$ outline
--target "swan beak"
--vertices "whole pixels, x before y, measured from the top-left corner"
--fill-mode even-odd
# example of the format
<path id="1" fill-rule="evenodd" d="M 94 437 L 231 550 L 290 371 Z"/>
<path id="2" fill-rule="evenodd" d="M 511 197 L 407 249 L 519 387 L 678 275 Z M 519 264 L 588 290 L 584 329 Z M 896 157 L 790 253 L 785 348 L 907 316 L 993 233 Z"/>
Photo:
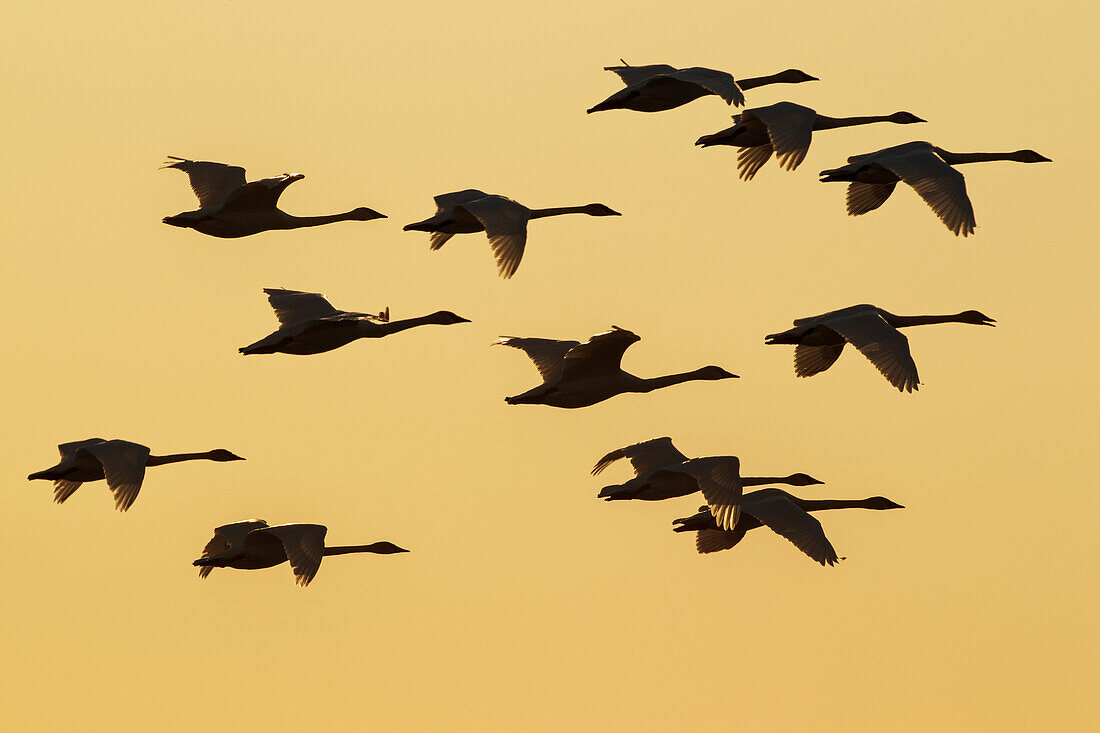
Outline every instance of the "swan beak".
<path id="1" fill-rule="evenodd" d="M 233 454 L 231 458 L 228 460 L 235 461 L 242 461 L 247 460 L 243 457 Z"/>

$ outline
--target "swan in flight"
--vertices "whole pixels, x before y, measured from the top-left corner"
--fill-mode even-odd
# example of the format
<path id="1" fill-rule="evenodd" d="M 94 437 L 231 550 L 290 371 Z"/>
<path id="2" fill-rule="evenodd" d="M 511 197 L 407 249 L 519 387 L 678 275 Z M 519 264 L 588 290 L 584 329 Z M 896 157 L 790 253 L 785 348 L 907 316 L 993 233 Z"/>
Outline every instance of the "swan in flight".
<path id="1" fill-rule="evenodd" d="M 530 209 L 515 201 L 500 195 L 490 195 L 474 188 L 433 197 L 437 208 L 435 215 L 425 220 L 406 225 L 402 230 L 430 232 L 430 250 L 439 250 L 454 234 L 486 232 L 502 278 L 511 278 L 517 270 L 524 253 L 527 236 L 527 225 L 529 220 L 567 214 L 586 214 L 590 216 L 620 216 L 621 214 L 600 203 L 554 208 Z"/>
<path id="2" fill-rule="evenodd" d="M 327 527 L 315 524 L 289 524 L 270 526 L 263 520 L 254 519 L 225 525 L 215 529 L 214 537 L 205 546 L 202 557 L 192 563 L 199 568 L 200 578 L 205 578 L 216 567 L 243 569 L 260 569 L 276 566 L 289 560 L 298 585 L 305 587 L 314 579 L 324 556 L 358 553 L 392 554 L 409 551 L 386 541 L 356 546 L 324 546 Z"/>
<path id="3" fill-rule="evenodd" d="M 796 376 L 809 377 L 826 370 L 838 359 L 846 343 L 850 343 L 873 363 L 888 381 L 900 391 L 913 392 L 919 388 L 917 369 L 910 353 L 908 339 L 896 329 L 913 326 L 946 323 L 957 323 L 993 326 L 995 321 L 982 313 L 972 310 L 950 315 L 897 316 L 872 305 L 862 304 L 815 316 L 794 320 L 794 329 L 765 336 L 765 344 L 796 344 L 794 359 Z"/>
<path id="4" fill-rule="evenodd" d="M 439 311 L 422 317 L 390 321 L 388 308 L 378 315 L 337 310 L 321 294 L 273 288 L 263 289 L 281 326 L 268 336 L 248 346 L 238 349 L 244 355 L 280 353 L 303 355 L 322 353 L 335 349 L 360 338 L 377 338 L 418 326 L 430 324 L 451 325 L 470 321 L 449 311 Z"/>
<path id="5" fill-rule="evenodd" d="M 834 118 L 818 114 L 813 109 L 789 102 L 781 102 L 770 106 L 745 110 L 742 114 L 734 116 L 735 125 L 713 134 L 700 137 L 695 144 L 702 147 L 722 145 L 739 147 L 738 160 L 739 177 L 743 180 L 751 180 L 757 172 L 771 157 L 774 151 L 781 168 L 795 170 L 804 159 L 810 146 L 813 131 L 885 122 L 900 124 L 922 123 L 924 120 L 908 112 L 900 111 L 890 115 Z"/>
<path id="6" fill-rule="evenodd" d="M 969 163 L 995 161 L 1012 161 L 1024 163 L 1052 162 L 1033 150 L 1021 150 L 1009 153 L 952 153 L 925 142 L 912 142 L 871 153 L 850 157 L 846 166 L 820 172 L 821 182 L 849 182 L 847 193 L 847 211 L 850 216 L 862 215 L 880 207 L 890 196 L 899 180 L 912 187 L 955 235 L 967 236 L 973 233 L 976 225 L 972 206 L 966 191 L 964 176 L 951 166 Z"/>
<path id="7" fill-rule="evenodd" d="M 345 213 L 323 216 L 299 217 L 290 215 L 277 208 L 278 199 L 288 185 L 303 178 L 304 174 L 285 174 L 276 177 L 246 182 L 245 168 L 207 161 L 195 161 L 169 156 L 170 160 L 161 167 L 179 169 L 187 174 L 192 188 L 199 201 L 199 209 L 164 218 L 163 223 L 179 227 L 192 228 L 207 235 L 224 238 L 243 237 L 270 230 L 282 230 L 309 227 L 343 221 L 366 221 L 387 217 L 369 208 L 361 207 Z"/>
<path id="8" fill-rule="evenodd" d="M 636 477 L 622 484 L 605 486 L 597 496 L 608 501 L 632 499 L 650 501 L 661 500 L 688 495 L 699 490 L 694 481 L 668 477 L 655 483 L 649 480 L 654 472 L 683 464 L 690 459 L 675 448 L 668 436 L 645 441 L 612 451 L 600 459 L 592 470 L 592 475 L 598 475 L 615 461 L 628 457 Z M 805 486 L 825 483 L 803 473 L 796 473 L 783 477 L 740 477 L 742 487 L 782 484 L 794 486 Z"/>
<path id="9" fill-rule="evenodd" d="M 520 349 L 530 357 L 544 380 L 542 384 L 522 394 L 505 399 L 508 404 L 541 404 L 565 408 L 578 408 L 592 405 L 620 394 L 632 392 L 643 393 L 693 380 L 717 380 L 738 377 L 717 366 L 706 366 L 691 372 L 651 378 L 639 378 L 622 370 L 620 364 L 624 352 L 632 344 L 640 340 L 638 335 L 614 325 L 611 330 L 593 336 L 585 343 L 537 338 L 502 337 L 494 343 Z"/>
<path id="10" fill-rule="evenodd" d="M 740 517 L 732 529 L 720 529 L 707 506 L 700 507 L 698 514 L 674 521 L 674 532 L 696 531 L 696 545 L 698 553 L 705 554 L 733 548 L 749 530 L 765 526 L 789 540 L 809 557 L 822 565 L 834 565 L 840 560 L 818 521 L 809 512 L 838 509 L 857 508 L 876 510 L 900 509 L 905 507 L 884 497 L 873 497 L 861 500 L 812 500 L 802 499 L 779 489 L 770 488 L 748 493 L 742 497 Z"/>
<path id="11" fill-rule="evenodd" d="M 128 441 L 113 439 L 92 438 L 58 445 L 61 459 L 56 466 L 28 475 L 28 480 L 45 479 L 54 481 L 54 501 L 62 504 L 85 482 L 106 479 L 108 487 L 114 496 L 116 509 L 120 511 L 128 510 L 136 498 L 143 482 L 146 467 L 157 466 L 191 460 L 231 461 L 246 460 L 227 450 L 219 449 L 198 453 L 152 455 L 148 447 Z"/>
<path id="12" fill-rule="evenodd" d="M 743 92 L 756 87 L 780 83 L 801 83 L 818 79 L 794 68 L 768 76 L 735 80 L 729 73 L 701 67 L 678 69 L 665 64 L 632 66 L 623 61 L 623 66 L 610 66 L 603 69 L 617 74 L 626 86 L 603 101 L 587 110 L 589 114 L 610 109 L 626 109 L 644 112 L 656 112 L 675 108 L 707 95 L 718 95 L 728 104 L 741 107 L 745 101 Z"/>

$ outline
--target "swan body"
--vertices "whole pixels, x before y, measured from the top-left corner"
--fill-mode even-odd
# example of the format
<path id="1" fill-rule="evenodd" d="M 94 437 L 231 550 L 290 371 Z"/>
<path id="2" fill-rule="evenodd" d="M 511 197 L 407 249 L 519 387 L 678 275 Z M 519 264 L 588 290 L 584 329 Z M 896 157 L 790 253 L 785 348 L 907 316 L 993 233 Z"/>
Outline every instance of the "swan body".
<path id="1" fill-rule="evenodd" d="M 54 501 L 63 504 L 83 483 L 106 479 L 108 487 L 114 496 L 116 509 L 120 511 L 128 510 L 136 498 L 143 482 L 146 467 L 192 460 L 232 461 L 244 459 L 223 448 L 200 453 L 152 455 L 146 446 L 123 440 L 105 440 L 100 437 L 58 445 L 61 459 L 55 466 L 29 475 L 27 480 L 44 479 L 54 481 Z"/>
<path id="2" fill-rule="evenodd" d="M 908 340 L 898 329 L 904 327 L 944 323 L 958 323 L 993 326 L 994 320 L 977 311 L 966 311 L 952 315 L 897 316 L 872 305 L 862 304 L 816 316 L 795 320 L 793 329 L 764 337 L 766 344 L 796 344 L 794 360 L 796 376 L 809 377 L 826 370 L 838 359 L 846 343 L 850 343 L 873 363 L 888 381 L 900 391 L 912 392 L 919 389 L 919 380 L 915 363 L 910 353 Z"/>
<path id="3" fill-rule="evenodd" d="M 605 486 L 597 496 L 608 501 L 631 499 L 649 501 L 663 500 L 688 495 L 699 490 L 695 482 L 689 480 L 679 481 L 668 478 L 656 482 L 650 481 L 653 473 L 662 469 L 676 467 L 690 459 L 674 447 L 669 436 L 646 441 L 612 451 L 598 461 L 592 471 L 592 475 L 598 475 L 616 460 L 628 457 L 634 469 L 636 477 L 622 484 Z M 797 486 L 805 486 L 825 483 L 803 473 L 797 473 L 782 477 L 740 477 L 742 487 L 782 484 Z"/>
<path id="4" fill-rule="evenodd" d="M 674 521 L 674 532 L 696 531 L 696 549 L 701 555 L 733 548 L 749 530 L 765 526 L 787 539 L 809 557 L 822 565 L 835 565 L 840 559 L 825 534 L 820 522 L 808 513 L 835 509 L 858 508 L 877 510 L 899 509 L 904 507 L 884 497 L 873 497 L 861 500 L 804 500 L 779 489 L 771 488 L 748 493 L 742 496 L 740 517 L 732 529 L 723 529 L 718 526 L 708 506 L 700 507 L 698 514 Z"/>
<path id="5" fill-rule="evenodd" d="M 622 109 L 645 112 L 656 112 L 675 108 L 707 95 L 718 95 L 729 105 L 742 106 L 745 101 L 743 91 L 763 85 L 779 83 L 800 83 L 818 79 L 794 68 L 766 77 L 758 77 L 736 81 L 730 73 L 702 67 L 679 69 L 664 64 L 637 66 L 630 66 L 623 61 L 623 66 L 603 67 L 619 76 L 626 86 L 603 101 L 587 110 L 589 114 L 605 110 Z"/>
<path id="6" fill-rule="evenodd" d="M 878 208 L 890 197 L 898 181 L 903 181 L 912 187 L 954 235 L 968 236 L 973 233 L 976 225 L 973 209 L 966 191 L 964 176 L 951 166 L 968 163 L 996 161 L 1012 161 L 1026 163 L 1051 162 L 1047 158 L 1031 150 L 1021 150 L 1010 153 L 952 153 L 925 142 L 911 142 L 871 153 L 850 157 L 846 166 L 820 172 L 821 182 L 848 182 L 847 211 L 850 216 L 859 216 Z"/>
<path id="7" fill-rule="evenodd" d="M 625 349 L 641 339 L 632 332 L 613 326 L 611 330 L 594 336 L 584 343 L 535 338 L 502 337 L 495 343 L 523 350 L 532 360 L 544 380 L 542 384 L 522 394 L 505 399 L 508 404 L 541 404 L 564 408 L 577 408 L 589 406 L 623 393 L 634 392 L 642 393 L 692 380 L 715 380 L 738 377 L 717 366 L 709 366 L 686 373 L 646 379 L 637 377 L 622 370 L 620 364 Z"/>
<path id="8" fill-rule="evenodd" d="M 751 180 L 762 166 L 775 154 L 781 168 L 795 170 L 804 159 L 810 146 L 813 131 L 884 122 L 907 125 L 926 121 L 905 111 L 881 116 L 834 118 L 818 114 L 813 109 L 789 102 L 781 102 L 770 106 L 746 110 L 739 115 L 734 116 L 735 125 L 713 134 L 700 137 L 695 144 L 702 147 L 722 145 L 739 147 L 738 161 L 739 177 L 743 180 Z"/>
<path id="9" fill-rule="evenodd" d="M 454 234 L 486 232 L 502 278 L 511 278 L 517 271 L 525 249 L 528 220 L 575 213 L 597 216 L 621 216 L 617 212 L 602 204 L 596 203 L 580 206 L 539 209 L 531 209 L 503 196 L 487 194 L 474 188 L 434 197 L 437 209 L 436 214 L 425 220 L 406 225 L 403 230 L 431 232 L 430 250 L 439 250 Z"/>
<path id="10" fill-rule="evenodd" d="M 377 315 L 336 310 L 322 294 L 280 289 L 268 288 L 264 290 L 281 325 L 279 329 L 253 344 L 238 349 L 244 355 L 280 353 L 307 355 L 330 351 L 360 338 L 378 338 L 421 325 L 448 325 L 470 322 L 449 311 L 439 311 L 423 317 L 390 321 L 388 309 Z"/>
<path id="11" fill-rule="evenodd" d="M 264 569 L 289 561 L 298 585 L 306 587 L 315 576 L 324 556 L 357 553 L 392 554 L 409 551 L 386 541 L 360 546 L 325 547 L 324 541 L 327 531 L 326 526 L 315 524 L 289 524 L 270 526 L 263 520 L 253 519 L 225 525 L 215 529 L 214 537 L 205 546 L 202 557 L 192 563 L 199 568 L 200 578 L 206 578 L 214 567 L 241 569 Z"/>
<path id="12" fill-rule="evenodd" d="M 161 167 L 179 169 L 187 174 L 192 188 L 200 203 L 199 209 L 164 218 L 164 224 L 193 229 L 207 235 L 223 238 L 237 238 L 271 230 L 282 230 L 316 226 L 342 221 L 368 221 L 386 216 L 364 206 L 345 213 L 323 216 L 299 217 L 288 214 L 277 208 L 278 199 L 288 185 L 304 178 L 304 174 L 287 174 L 246 183 L 244 168 L 208 161 L 195 161 L 169 156 L 170 160 Z"/>

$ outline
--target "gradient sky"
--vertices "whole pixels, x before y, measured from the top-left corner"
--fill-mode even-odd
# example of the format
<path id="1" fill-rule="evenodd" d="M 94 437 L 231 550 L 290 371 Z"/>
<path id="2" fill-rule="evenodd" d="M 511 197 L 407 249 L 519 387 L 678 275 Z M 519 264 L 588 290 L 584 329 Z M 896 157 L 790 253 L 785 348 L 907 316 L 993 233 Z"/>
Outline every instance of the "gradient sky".
<path id="1" fill-rule="evenodd" d="M 11 730 L 526 730 L 976 731 L 1096 730 L 1096 484 L 1098 339 L 1089 322 L 1097 314 L 1094 167 L 1083 159 L 1096 123 L 1094 5 L 1060 2 L 828 3 L 787 11 L 770 4 L 677 7 L 655 2 L 454 3 L 104 2 L 36 3 L 5 11 L 4 289 L 3 568 L 7 589 L 1 634 L 0 701 Z M 745 476 L 806 471 L 827 483 L 796 490 L 806 497 L 890 496 L 906 510 L 829 512 L 820 519 L 844 563 L 823 569 L 766 529 L 750 534 L 736 550 L 702 558 L 670 522 L 696 510 L 698 497 L 651 503 L 597 502 L 599 488 L 629 476 L 625 464 L 591 478 L 590 465 L 608 450 L 666 434 L 688 455 L 739 455 Z M 619 61 L 700 65 L 754 77 L 797 66 L 822 81 L 750 90 L 749 108 L 788 99 L 833 116 L 914 112 L 929 124 L 871 126 L 818 133 L 803 167 L 791 174 L 770 163 L 750 184 L 737 180 L 733 148 L 693 149 L 694 139 L 727 126 L 733 110 L 713 95 L 667 113 L 583 112 L 620 85 L 603 67 Z M 1056 162 L 964 167 L 979 227 L 973 238 L 954 238 L 907 186 L 875 213 L 847 218 L 842 184 L 820 185 L 814 175 L 854 154 L 921 139 L 957 152 L 1035 149 Z M 718 363 L 743 377 L 621 397 L 580 411 L 503 403 L 539 381 L 523 354 L 489 345 L 499 335 L 584 339 L 614 323 L 640 334 L 623 367 L 645 377 Z M 998 320 L 996 329 L 947 324 L 908 332 L 924 387 L 902 396 L 854 352 L 814 379 L 794 378 L 791 347 L 764 347 L 762 338 L 798 318 L 859 302 L 907 315 L 978 309 Z M 184 174 L 156 169 L 167 154 L 244 165 L 251 178 L 305 172 L 281 199 L 287 212 L 309 216 L 369 205 L 391 218 L 223 241 L 161 224 L 161 217 L 195 208 Z M 312 357 L 238 355 L 236 350 L 275 329 L 262 287 L 323 291 L 337 307 L 408 317 L 449 308 L 473 323 L 419 329 Z M 217 525 L 246 518 L 327 524 L 332 544 L 393 540 L 411 554 L 329 558 L 308 590 L 295 586 L 288 566 L 253 572 L 218 570 L 201 582 L 191 564 Z M 400 226 L 432 214 L 432 195 L 472 186 L 536 207 L 605 202 L 622 218 L 565 217 L 534 222 L 518 276 L 500 281 L 483 235 L 459 235 L 438 252 Z M 161 453 L 228 448 L 249 460 L 151 468 L 133 510 L 118 514 L 103 483 L 86 485 L 62 507 L 28 473 L 54 464 L 57 443 L 95 436 L 133 440 Z"/>

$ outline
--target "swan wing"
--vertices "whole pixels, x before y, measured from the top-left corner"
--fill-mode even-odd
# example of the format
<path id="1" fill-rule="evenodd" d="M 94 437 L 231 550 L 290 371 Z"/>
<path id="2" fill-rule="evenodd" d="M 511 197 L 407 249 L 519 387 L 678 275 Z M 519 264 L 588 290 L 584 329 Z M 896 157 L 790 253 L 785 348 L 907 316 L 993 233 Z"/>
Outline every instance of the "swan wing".
<path id="1" fill-rule="evenodd" d="M 108 440 L 78 450 L 78 461 L 83 453 L 89 454 L 100 463 L 109 489 L 114 494 L 116 510 L 123 511 L 128 510 L 136 498 L 141 487 L 150 451 L 147 447 L 123 440 Z"/>
<path id="2" fill-rule="evenodd" d="M 696 547 L 698 554 L 707 554 L 730 549 L 736 545 L 744 536 L 744 532 L 733 530 L 705 529 L 696 532 Z"/>
<path id="3" fill-rule="evenodd" d="M 789 495 L 779 489 L 768 489 L 754 492 L 749 500 L 745 501 L 742 510 L 787 539 L 810 558 L 823 565 L 835 565 L 838 561 L 837 554 L 827 538 L 819 521 L 792 501 Z"/>
<path id="4" fill-rule="evenodd" d="M 758 146 L 739 148 L 737 164 L 739 172 L 739 178 L 743 180 L 751 180 L 756 174 L 769 160 L 773 152 L 773 147 L 770 143 Z"/>
<path id="5" fill-rule="evenodd" d="M 327 530 L 326 526 L 311 524 L 286 524 L 257 530 L 255 534 L 264 534 L 275 537 L 282 543 L 298 584 L 304 587 L 308 585 L 316 575 L 324 554 L 324 540 Z"/>
<path id="6" fill-rule="evenodd" d="M 566 355 L 570 350 L 579 345 L 578 341 L 561 341 L 549 339 L 533 338 L 501 337 L 494 343 L 522 350 L 534 363 L 545 383 L 556 381 L 561 376 L 563 362 Z"/>
<path id="7" fill-rule="evenodd" d="M 305 321 L 341 314 L 343 312 L 334 308 L 322 294 L 275 288 L 265 288 L 264 291 L 281 325 L 285 327 Z"/>
<path id="8" fill-rule="evenodd" d="M 54 501 L 60 504 L 67 500 L 82 484 L 82 482 L 76 481 L 72 481 L 61 479 L 54 479 Z"/>
<path id="9" fill-rule="evenodd" d="M 201 558 L 207 558 L 219 554 L 233 547 L 243 545 L 248 533 L 254 530 L 269 527 L 264 520 L 254 519 L 228 524 L 215 528 L 213 537 L 205 546 Z M 199 566 L 199 578 L 206 578 L 213 569 L 213 566 Z"/>
<path id="10" fill-rule="evenodd" d="M 430 250 L 434 251 L 440 249 L 448 240 L 454 236 L 452 233 L 440 232 L 432 232 L 430 235 Z"/>
<path id="11" fill-rule="evenodd" d="M 604 67 L 604 70 L 613 72 L 618 75 L 624 84 L 628 86 L 636 84 L 658 75 L 672 73 L 676 71 L 674 67 L 664 64 L 633 66 L 629 65 Z"/>
<path id="12" fill-rule="evenodd" d="M 677 466 L 662 468 L 655 471 L 649 482 L 658 488 L 665 483 L 682 481 L 679 476 L 689 476 L 694 480 L 705 499 L 719 529 L 732 530 L 736 525 L 740 512 L 741 499 L 743 490 L 739 473 L 739 460 L 734 457 L 710 457 L 688 460 Z"/>
<path id="13" fill-rule="evenodd" d="M 434 197 L 434 201 L 437 207 L 437 213 L 445 211 L 465 203 L 487 197 L 489 194 L 476 189 L 465 189 L 465 190 L 443 194 Z"/>
<path id="14" fill-rule="evenodd" d="M 897 329 L 890 325 L 876 313 L 858 313 L 831 319 L 824 324 L 850 343 L 872 362 L 888 381 L 900 391 L 911 392 L 919 388 L 919 380 L 916 367 L 911 355 L 907 338 Z"/>
<path id="15" fill-rule="evenodd" d="M 527 233 L 527 224 L 531 211 L 526 207 L 505 197 L 492 195 L 453 207 L 457 210 L 463 210 L 478 220 L 485 230 L 497 262 L 500 276 L 506 279 L 512 277 L 518 268 L 524 252 Z"/>
<path id="16" fill-rule="evenodd" d="M 186 172 L 192 189 L 199 201 L 201 209 L 218 208 L 225 202 L 231 193 L 246 183 L 245 168 L 207 161 L 194 161 L 169 155 L 169 160 L 161 168 L 173 168 Z"/>
<path id="17" fill-rule="evenodd" d="M 101 438 L 91 438 L 85 440 L 66 443 L 57 445 L 59 452 L 62 459 L 72 459 L 78 449 L 83 448 L 99 443 L 106 442 Z"/>
<path id="18" fill-rule="evenodd" d="M 615 450 L 602 457 L 595 465 L 591 473 L 596 476 L 614 462 L 623 458 L 629 458 L 636 476 L 640 476 L 654 470 L 686 461 L 687 457 L 675 448 L 670 437 L 662 437 L 637 443 Z"/>
<path id="19" fill-rule="evenodd" d="M 221 208 L 221 212 L 248 212 L 271 211 L 275 209 L 281 195 L 290 184 L 301 179 L 301 175 L 284 174 L 280 176 L 258 180 L 244 184 L 230 193 Z"/>
<path id="20" fill-rule="evenodd" d="M 894 173 L 918 193 L 954 235 L 966 236 L 973 233 L 976 225 L 972 206 L 967 194 L 963 175 L 948 164 L 931 150 L 920 149 L 903 155 L 879 157 L 876 162 Z"/>
<path id="21" fill-rule="evenodd" d="M 743 105 L 745 101 L 744 95 L 734 79 L 729 73 L 702 67 L 692 67 L 687 69 L 677 70 L 664 75 L 670 78 L 694 84 L 722 98 L 728 104 L 739 106 Z"/>
<path id="22" fill-rule="evenodd" d="M 780 166 L 788 170 L 794 170 L 805 158 L 811 143 L 813 126 L 817 118 L 816 112 L 809 108 L 788 102 L 782 102 L 777 104 L 747 111 L 762 121 L 766 128 Z"/>
<path id="23" fill-rule="evenodd" d="M 843 351 L 844 343 L 834 345 L 816 346 L 810 346 L 802 344 L 797 344 L 795 349 L 794 360 L 796 376 L 807 377 L 815 375 L 828 369 L 839 357 Z"/>
<path id="24" fill-rule="evenodd" d="M 847 213 L 851 216 L 862 215 L 878 208 L 888 199 L 895 189 L 896 183 L 879 184 L 852 182 L 848 185 L 846 201 L 847 205 Z"/>
<path id="25" fill-rule="evenodd" d="M 630 331 L 613 326 L 611 330 L 593 336 L 586 342 L 570 349 L 563 361 L 562 372 L 565 377 L 587 375 L 595 373 L 612 373 L 620 371 L 621 358 L 628 347 L 641 339 Z"/>

